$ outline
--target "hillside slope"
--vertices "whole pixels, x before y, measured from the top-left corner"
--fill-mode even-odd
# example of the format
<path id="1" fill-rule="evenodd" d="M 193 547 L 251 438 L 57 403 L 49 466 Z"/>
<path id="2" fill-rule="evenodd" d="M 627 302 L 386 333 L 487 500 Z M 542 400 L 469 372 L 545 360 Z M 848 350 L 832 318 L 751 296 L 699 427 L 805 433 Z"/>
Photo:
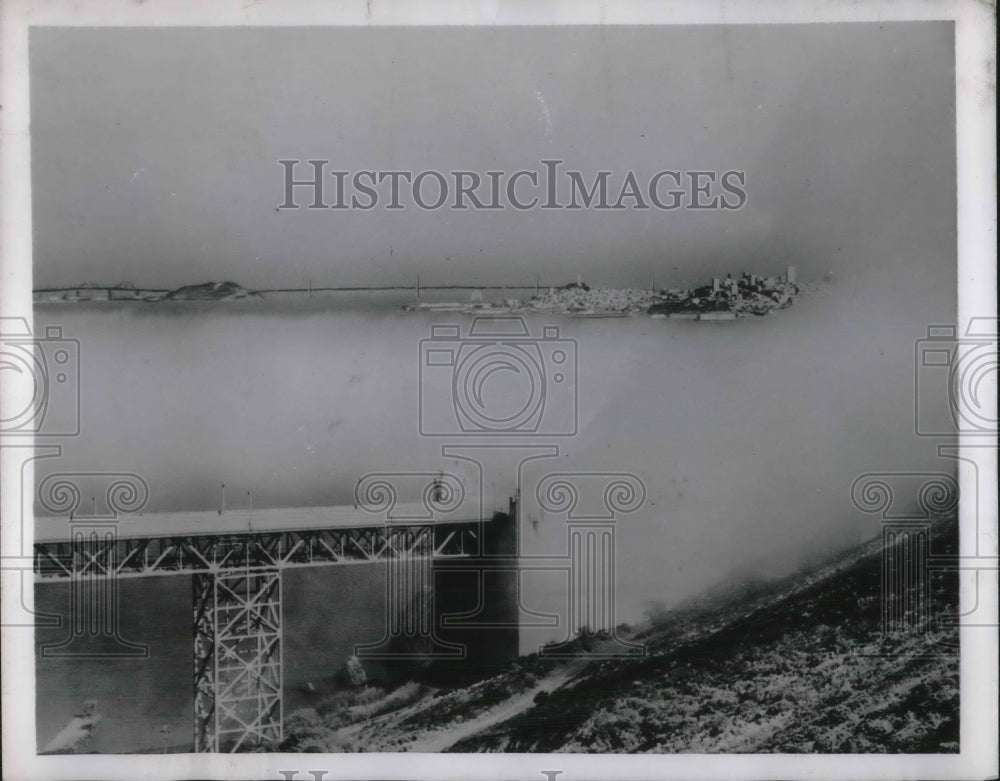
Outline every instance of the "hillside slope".
<path id="1" fill-rule="evenodd" d="M 959 732 L 957 630 L 945 620 L 957 612 L 957 578 L 951 572 L 931 580 L 931 621 L 908 632 L 881 635 L 881 546 L 874 541 L 814 571 L 753 588 L 729 588 L 632 632 L 631 638 L 647 644 L 645 659 L 551 660 L 532 655 L 520 659 L 506 673 L 465 688 L 442 690 L 411 683 L 387 693 L 371 686 L 290 716 L 283 749 L 295 751 L 718 752 L 958 752 Z M 933 550 L 947 553 L 957 542 L 957 524 L 952 520 L 937 523 Z M 601 648 L 600 636 L 579 639 L 580 647 Z"/>

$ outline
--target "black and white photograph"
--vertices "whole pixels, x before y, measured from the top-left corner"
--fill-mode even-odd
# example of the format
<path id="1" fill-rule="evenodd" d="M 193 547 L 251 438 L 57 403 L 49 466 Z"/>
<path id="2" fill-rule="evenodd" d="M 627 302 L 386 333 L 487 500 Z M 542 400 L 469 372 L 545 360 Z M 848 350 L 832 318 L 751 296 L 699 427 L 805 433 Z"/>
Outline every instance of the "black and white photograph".
<path id="1" fill-rule="evenodd" d="M 996 772 L 996 503 L 995 60 L 962 64 L 972 16 L 995 23 L 994 8 L 959 2 L 911 18 L 870 16 L 731 22 L 717 9 L 697 25 L 528 17 L 526 22 L 372 21 L 377 2 L 358 4 L 363 23 L 307 24 L 305 13 L 219 4 L 229 15 L 156 16 L 155 2 L 136 1 L 126 12 L 78 20 L 25 12 L 5 39 L 4 109 L 3 331 L 4 749 L 19 736 L 9 777 L 496 777 L 499 772 L 540 779 L 722 773 L 732 777 L 988 777 Z"/>

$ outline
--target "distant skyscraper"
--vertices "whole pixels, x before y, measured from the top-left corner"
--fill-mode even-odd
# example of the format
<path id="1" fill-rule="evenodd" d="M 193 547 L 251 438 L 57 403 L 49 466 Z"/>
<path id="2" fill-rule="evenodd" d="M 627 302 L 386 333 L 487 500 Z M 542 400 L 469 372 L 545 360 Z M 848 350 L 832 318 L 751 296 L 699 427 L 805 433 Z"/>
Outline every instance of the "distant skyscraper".
<path id="1" fill-rule="evenodd" d="M 795 283 L 796 279 L 796 271 L 794 265 L 788 265 L 786 272 L 786 281 L 789 283 Z"/>

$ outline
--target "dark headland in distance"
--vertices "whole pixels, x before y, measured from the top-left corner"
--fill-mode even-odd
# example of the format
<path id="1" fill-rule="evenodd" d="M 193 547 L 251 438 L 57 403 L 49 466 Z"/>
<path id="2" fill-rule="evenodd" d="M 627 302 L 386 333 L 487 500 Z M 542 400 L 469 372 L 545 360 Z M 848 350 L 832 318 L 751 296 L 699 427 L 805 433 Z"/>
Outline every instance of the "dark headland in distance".
<path id="1" fill-rule="evenodd" d="M 263 298 L 269 294 L 303 294 L 310 299 L 313 294 L 336 292 L 414 292 L 414 301 L 403 308 L 407 311 L 454 311 L 481 314 L 535 313 L 581 317 L 614 317 L 645 313 L 655 318 L 725 320 L 749 316 L 762 316 L 790 305 L 795 297 L 809 288 L 796 282 L 794 266 L 789 266 L 783 278 L 771 277 L 745 272 L 739 277 L 713 277 L 709 283 L 693 288 L 627 288 L 591 287 L 580 279 L 565 285 L 544 287 L 535 282 L 533 294 L 523 297 L 509 297 L 494 301 L 486 300 L 483 291 L 531 291 L 531 286 L 420 285 L 406 285 L 248 289 L 232 281 L 213 281 L 171 289 L 141 288 L 126 282 L 109 285 L 85 283 L 75 287 L 36 289 L 33 295 L 35 303 L 58 303 L 135 301 L 148 303 L 194 301 L 232 301 Z M 419 299 L 421 291 L 470 291 L 466 301 L 442 302 L 424 302 Z"/>

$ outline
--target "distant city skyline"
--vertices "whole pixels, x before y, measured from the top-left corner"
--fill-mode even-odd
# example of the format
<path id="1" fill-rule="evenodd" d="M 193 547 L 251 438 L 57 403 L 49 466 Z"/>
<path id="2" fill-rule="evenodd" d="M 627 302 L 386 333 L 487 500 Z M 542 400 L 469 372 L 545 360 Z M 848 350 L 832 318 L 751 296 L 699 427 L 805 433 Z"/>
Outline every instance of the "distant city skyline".
<path id="1" fill-rule="evenodd" d="M 546 288 L 587 283 L 579 273 L 575 280 L 544 281 L 537 273 L 533 280 L 522 284 L 466 284 L 456 281 L 438 284 L 421 281 L 418 274 L 412 281 L 369 286 L 343 286 L 314 284 L 312 278 L 308 279 L 306 285 L 292 287 L 248 289 L 254 292 L 288 292 L 357 291 L 402 290 L 413 289 L 418 292 L 422 289 L 430 290 L 517 289 Z M 156 288 L 135 283 L 130 280 L 119 280 L 115 282 L 98 282 L 88 281 L 45 288 L 35 288 L 36 292 L 55 290 L 89 290 L 153 291 L 160 292 L 186 287 L 194 287 L 206 284 L 210 281 L 224 282 L 228 280 L 209 280 L 182 285 L 177 288 Z M 770 279 L 778 279 L 792 283 L 796 282 L 795 266 L 791 264 L 785 267 L 783 273 L 766 277 L 747 270 L 738 270 L 739 278 L 747 278 L 752 281 Z M 653 273 L 648 284 L 637 289 L 664 289 Z M 738 277 L 733 277 L 733 272 L 726 272 L 725 281 L 736 283 Z M 714 275 L 709 282 L 715 287 L 724 278 Z M 237 283 L 234 279 L 227 281 Z"/>

